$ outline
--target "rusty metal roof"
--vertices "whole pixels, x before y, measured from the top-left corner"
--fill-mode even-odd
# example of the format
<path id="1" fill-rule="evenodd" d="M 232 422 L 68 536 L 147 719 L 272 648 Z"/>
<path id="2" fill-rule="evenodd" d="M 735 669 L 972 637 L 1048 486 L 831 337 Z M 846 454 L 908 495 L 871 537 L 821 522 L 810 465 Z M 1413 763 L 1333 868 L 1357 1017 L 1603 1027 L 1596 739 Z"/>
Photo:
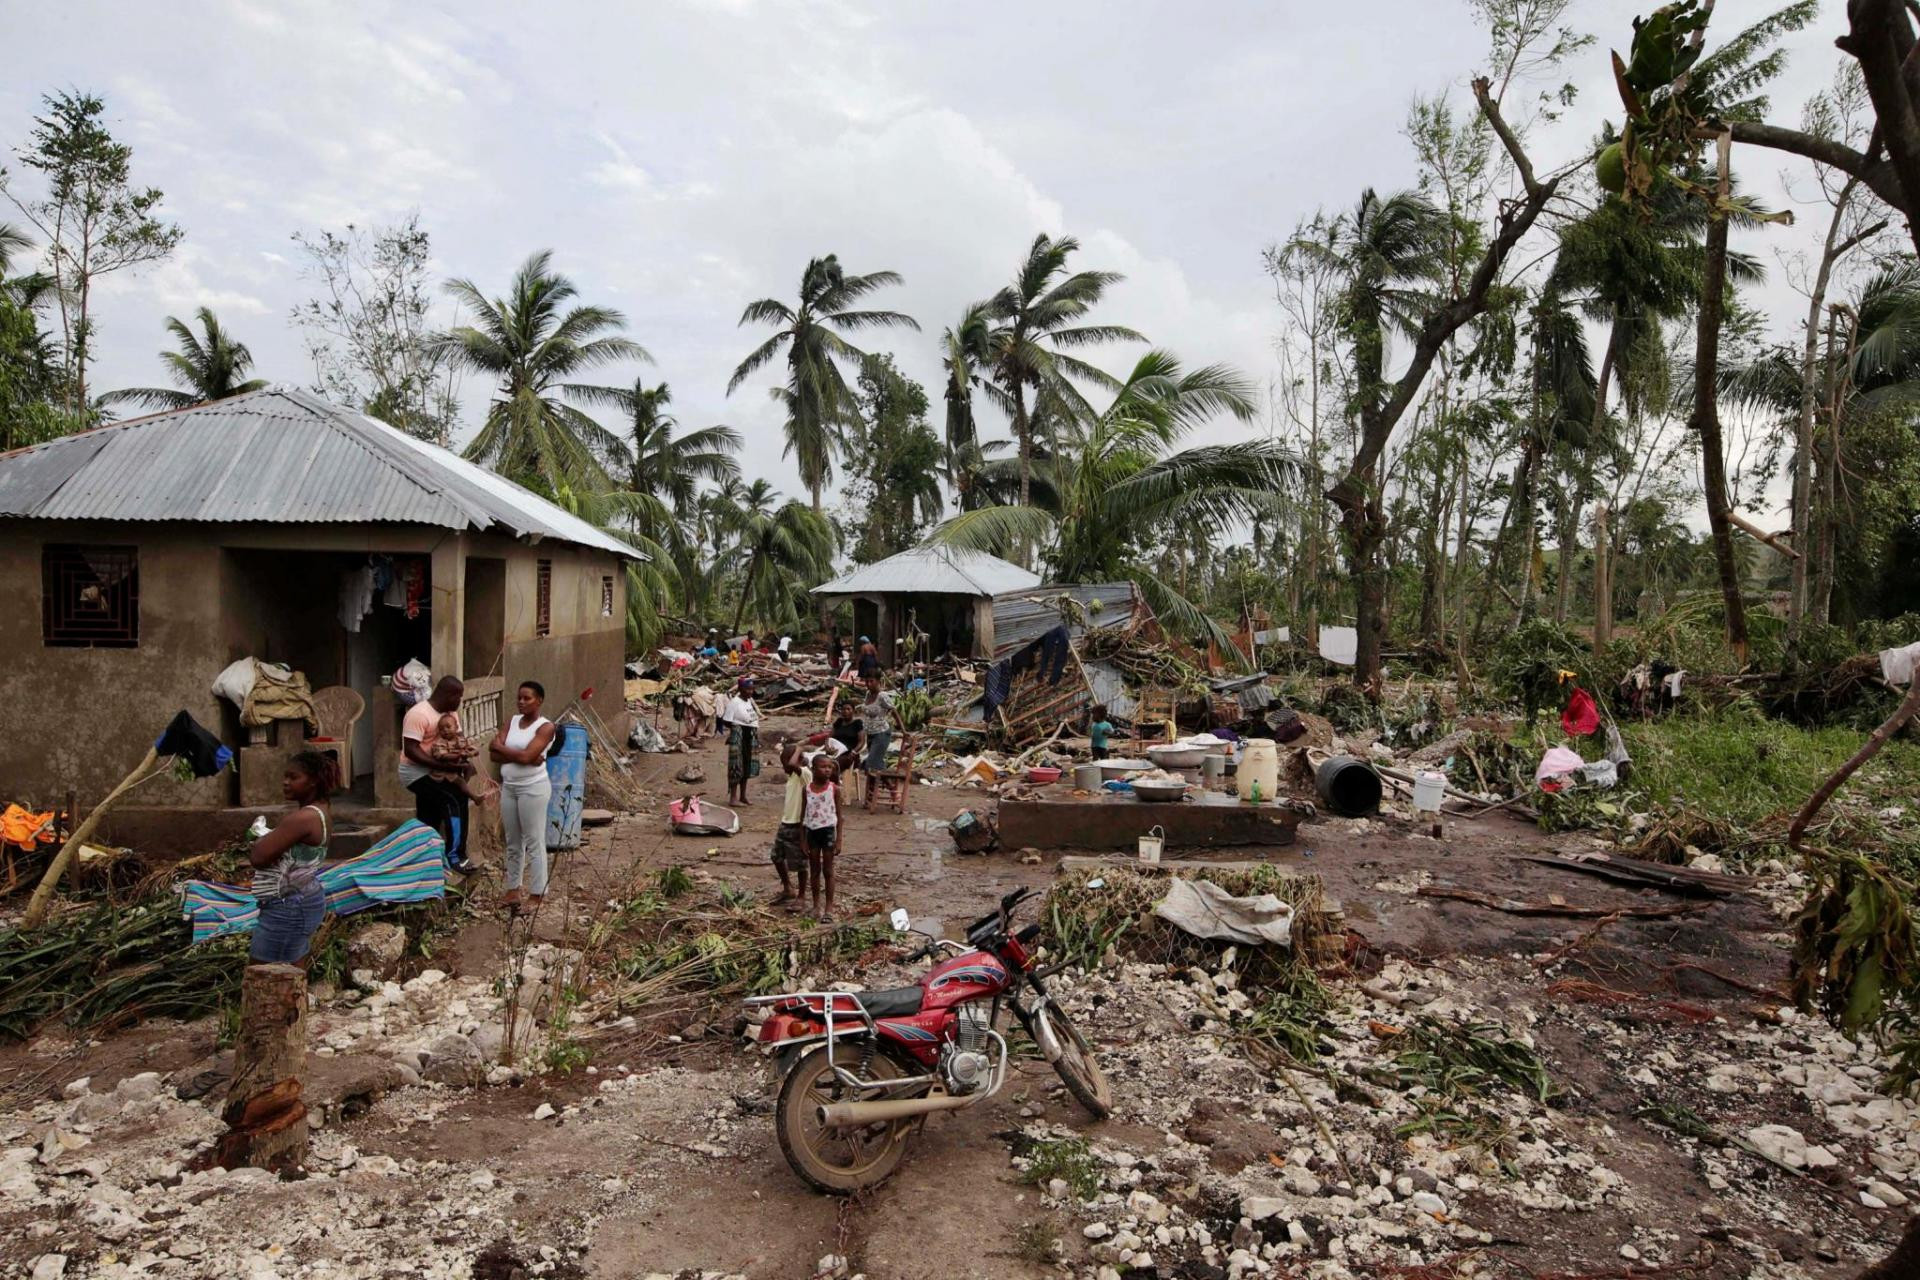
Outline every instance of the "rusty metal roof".
<path id="1" fill-rule="evenodd" d="M 639 559 L 642 553 L 509 480 L 371 417 L 344 409 L 300 389 L 276 386 L 219 401 L 108 425 L 0 456 L 0 516 L 137 521 L 308 523 L 399 523 L 506 532 L 528 540 L 555 539 Z"/>

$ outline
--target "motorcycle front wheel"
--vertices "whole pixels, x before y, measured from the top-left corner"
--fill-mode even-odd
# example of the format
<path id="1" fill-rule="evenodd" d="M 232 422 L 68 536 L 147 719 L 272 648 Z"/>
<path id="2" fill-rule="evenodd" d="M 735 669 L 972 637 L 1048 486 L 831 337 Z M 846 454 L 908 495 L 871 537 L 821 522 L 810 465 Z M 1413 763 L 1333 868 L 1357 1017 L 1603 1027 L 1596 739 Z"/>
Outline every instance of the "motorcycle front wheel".
<path id="1" fill-rule="evenodd" d="M 1106 1119 L 1112 1112 L 1111 1090 L 1094 1057 L 1092 1047 L 1063 1010 L 1051 1003 L 1041 1006 L 1032 1016 L 1029 1029 L 1044 1053 L 1054 1053 L 1049 1044 L 1058 1048 L 1052 1058 L 1052 1065 L 1072 1095 L 1096 1119 Z"/>
<path id="2" fill-rule="evenodd" d="M 818 1122 L 817 1109 L 826 1104 L 887 1095 L 875 1093 L 857 1094 L 839 1081 L 828 1061 L 828 1051 L 823 1047 L 805 1055 L 787 1071 L 776 1105 L 775 1121 L 780 1147 L 791 1168 L 807 1185 L 827 1194 L 846 1195 L 882 1182 L 899 1167 L 913 1120 L 898 1120 L 854 1128 L 829 1129 Z M 865 1076 L 874 1081 L 899 1078 L 904 1073 L 884 1053 L 875 1052 Z M 863 1052 L 859 1047 L 843 1044 L 834 1050 L 838 1065 L 858 1075 Z"/>

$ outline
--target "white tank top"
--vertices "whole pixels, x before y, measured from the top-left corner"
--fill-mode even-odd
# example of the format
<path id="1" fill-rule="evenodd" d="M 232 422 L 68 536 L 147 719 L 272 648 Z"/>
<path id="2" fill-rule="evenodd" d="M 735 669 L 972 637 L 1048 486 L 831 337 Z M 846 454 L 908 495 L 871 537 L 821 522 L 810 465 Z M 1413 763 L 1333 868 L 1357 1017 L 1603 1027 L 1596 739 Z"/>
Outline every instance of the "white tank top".
<path id="1" fill-rule="evenodd" d="M 509 724 L 504 744 L 511 750 L 523 750 L 531 744 L 541 727 L 550 723 L 545 717 L 537 717 L 525 728 L 520 727 L 521 716 L 515 715 Z M 502 782 L 509 784 L 532 782 L 547 777 L 544 764 L 527 765 L 512 763 L 502 763 L 500 769 Z"/>

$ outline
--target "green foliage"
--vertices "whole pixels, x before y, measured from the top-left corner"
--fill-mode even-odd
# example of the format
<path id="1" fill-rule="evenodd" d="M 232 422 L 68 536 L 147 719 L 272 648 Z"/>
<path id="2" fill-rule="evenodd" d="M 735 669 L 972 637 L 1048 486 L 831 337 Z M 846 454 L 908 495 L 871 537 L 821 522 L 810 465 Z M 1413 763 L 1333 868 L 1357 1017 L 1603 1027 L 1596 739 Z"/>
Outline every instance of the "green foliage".
<path id="1" fill-rule="evenodd" d="M 1261 988 L 1260 998 L 1247 1013 L 1244 1026 L 1235 1026 L 1255 1041 L 1300 1063 L 1312 1062 L 1320 1055 L 1330 1024 L 1326 1016 L 1333 1006 L 1332 995 L 1310 967 L 1303 965 L 1289 969 L 1281 980 Z"/>
<path id="2" fill-rule="evenodd" d="M 1075 1200 L 1081 1202 L 1093 1200 L 1100 1192 L 1100 1164 L 1086 1140 L 1081 1138 L 1060 1138 L 1034 1141 L 1023 1154 L 1030 1164 L 1020 1179 L 1025 1183 L 1045 1188 L 1055 1177 L 1066 1182 Z"/>
<path id="3" fill-rule="evenodd" d="M 100 397 L 100 404 L 108 406 L 126 404 L 157 411 L 175 410 L 255 391 L 267 385 L 265 380 L 244 378 L 254 361 L 248 348 L 223 328 L 211 309 L 202 306 L 194 313 L 203 333 L 197 335 L 180 319 L 168 316 L 165 327 L 177 342 L 178 350 L 160 352 L 160 358 L 176 388 L 134 388 L 110 392 Z"/>
<path id="4" fill-rule="evenodd" d="M 1913 913 L 1916 888 L 1873 859 L 1859 854 L 1827 852 L 1810 861 L 1816 882 L 1795 924 L 1793 996 L 1802 1007 L 1815 1006 L 1833 1023 L 1851 1035 L 1873 1033 L 1895 1058 L 1885 1086 L 1892 1092 L 1908 1092 L 1920 1085 L 1920 930 Z"/>
<path id="5" fill-rule="evenodd" d="M 1486 1095 L 1508 1090 L 1528 1095 L 1546 1104 L 1558 1093 L 1539 1054 L 1497 1023 L 1466 1023 L 1447 1021 L 1422 1015 L 1405 1029 L 1404 1047 L 1395 1057 L 1394 1068 L 1403 1088 L 1418 1085 L 1449 1100 L 1464 1095 Z"/>
<path id="6" fill-rule="evenodd" d="M 795 457 L 801 480 L 813 496 L 816 512 L 823 487 L 833 478 L 833 457 L 844 447 L 844 433 L 858 428 L 861 408 L 840 367 L 846 362 L 863 364 L 869 357 L 845 338 L 842 333 L 884 328 L 919 329 L 917 322 L 900 312 L 861 309 L 862 300 L 877 290 L 904 283 L 898 272 L 883 271 L 860 275 L 846 275 L 834 254 L 810 260 L 802 274 L 796 307 L 768 297 L 747 305 L 739 324 L 773 324 L 777 332 L 742 360 L 728 382 L 729 395 L 757 370 L 777 357 L 785 347 L 787 372 L 785 384 L 770 389 L 771 396 L 786 409 L 786 454 Z"/>
<path id="7" fill-rule="evenodd" d="M 1590 648 L 1569 630 L 1543 618 L 1535 618 L 1509 631 L 1496 645 L 1487 668 L 1499 689 L 1520 701 L 1525 713 L 1527 726 L 1532 727 L 1543 709 L 1556 708 L 1564 702 L 1567 690 L 1560 677 L 1562 671 L 1573 671 L 1583 686 L 1594 692 Z"/>
<path id="8" fill-rule="evenodd" d="M 619 310 L 598 305 L 569 305 L 579 293 L 571 279 L 554 271 L 550 250 L 533 253 L 512 277 L 505 297 L 491 298 L 469 279 L 450 280 L 446 287 L 472 321 L 446 333 L 442 344 L 457 366 L 498 381 L 483 428 L 466 449 L 466 456 L 548 495 L 563 487 L 594 493 L 610 484 L 602 459 L 618 454 L 621 439 L 567 400 L 582 398 L 578 378 L 608 364 L 652 359 L 638 343 L 616 335 L 626 324 Z"/>
<path id="9" fill-rule="evenodd" d="M 1738 712 L 1721 712 L 1622 724 L 1623 737 L 1635 763 L 1631 788 L 1661 809 L 1687 808 L 1702 816 L 1749 830 L 1790 813 L 1827 776 L 1860 747 L 1860 732 L 1844 727 L 1810 729 Z M 1891 804 L 1911 804 L 1920 790 L 1920 743 L 1901 740 L 1890 742 L 1875 761 L 1852 780 L 1845 796 L 1851 808 L 1872 809 Z"/>
<path id="10" fill-rule="evenodd" d="M 857 563 L 872 563 L 917 544 L 926 528 L 944 512 L 944 497 L 938 476 L 943 457 L 942 444 L 926 420 L 928 401 L 924 387 L 898 371 L 890 354 L 867 359 L 858 378 L 858 395 L 861 411 L 847 445 L 845 506 L 850 557 Z"/>
<path id="11" fill-rule="evenodd" d="M 661 868 L 657 875 L 658 890 L 661 896 L 669 901 L 680 898 L 694 888 L 693 880 L 684 868 L 678 865 Z"/>
<path id="12" fill-rule="evenodd" d="M 576 1039 L 566 1038 L 549 1043 L 541 1059 L 545 1071 L 552 1073 L 570 1074 L 589 1065 L 593 1057 L 590 1047 Z"/>

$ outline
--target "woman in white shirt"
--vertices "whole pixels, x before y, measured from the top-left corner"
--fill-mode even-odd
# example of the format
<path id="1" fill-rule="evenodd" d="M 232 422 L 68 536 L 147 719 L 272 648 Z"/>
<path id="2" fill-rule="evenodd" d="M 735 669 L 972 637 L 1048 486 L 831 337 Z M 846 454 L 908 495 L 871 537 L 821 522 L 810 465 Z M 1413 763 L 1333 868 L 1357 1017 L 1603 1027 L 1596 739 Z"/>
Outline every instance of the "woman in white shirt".
<path id="1" fill-rule="evenodd" d="M 760 770 L 756 752 L 760 714 L 754 699 L 754 681 L 748 676 L 739 680 L 735 695 L 730 699 L 722 713 L 722 719 L 728 726 L 728 804 L 747 805 L 747 782 Z"/>
<path id="2" fill-rule="evenodd" d="M 502 818 L 505 838 L 505 903 L 515 916 L 540 904 L 547 890 L 548 870 L 546 843 L 547 815 L 551 786 L 544 762 L 555 735 L 555 725 L 540 715 L 545 690 L 538 682 L 526 681 L 519 685 L 515 702 L 518 714 L 506 720 L 489 745 L 489 757 L 500 765 Z"/>

